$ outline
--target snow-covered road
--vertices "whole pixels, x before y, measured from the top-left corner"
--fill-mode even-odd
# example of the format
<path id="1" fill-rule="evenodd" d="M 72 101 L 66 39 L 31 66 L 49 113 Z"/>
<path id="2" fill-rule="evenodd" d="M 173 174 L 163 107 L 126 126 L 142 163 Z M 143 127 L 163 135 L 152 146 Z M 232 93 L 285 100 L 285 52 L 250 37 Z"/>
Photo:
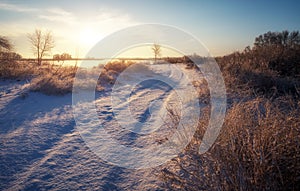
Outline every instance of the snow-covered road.
<path id="1" fill-rule="evenodd" d="M 85 190 L 156 190 L 163 189 L 164 183 L 157 177 L 160 167 L 144 169 L 134 169 L 124 168 L 104 160 L 87 144 L 82 131 L 76 127 L 72 107 L 72 95 L 58 96 L 49 96 L 35 92 L 27 92 L 28 83 L 15 81 L 0 81 L 0 190 Z M 95 102 L 98 118 L 106 132 L 121 145 L 128 147 L 145 148 L 154 148 L 164 144 L 174 132 L 174 128 L 170 127 L 171 119 L 164 115 L 168 107 L 177 108 L 181 113 L 185 106 L 178 104 L 182 102 L 179 94 L 174 91 L 172 85 L 160 80 L 150 79 L 134 85 L 130 89 L 123 84 L 126 76 L 121 76 L 121 80 L 116 83 L 115 89 L 102 92 L 96 92 L 96 98 Z M 165 65 L 170 69 L 162 68 L 150 71 L 156 74 L 165 71 L 169 79 L 176 79 L 180 82 L 179 89 L 187 85 L 183 74 Z M 193 73 L 188 80 L 198 80 Z M 145 77 L 151 73 L 145 73 L 134 78 Z M 138 124 L 144 124 L 147 128 L 143 130 Z M 122 101 L 122 96 L 128 98 L 126 102 Z M 187 95 L 191 92 L 183 92 Z M 176 70 L 185 70 L 181 68 Z M 131 118 L 127 117 L 129 113 Z M 116 98 L 120 98 L 119 102 Z"/>

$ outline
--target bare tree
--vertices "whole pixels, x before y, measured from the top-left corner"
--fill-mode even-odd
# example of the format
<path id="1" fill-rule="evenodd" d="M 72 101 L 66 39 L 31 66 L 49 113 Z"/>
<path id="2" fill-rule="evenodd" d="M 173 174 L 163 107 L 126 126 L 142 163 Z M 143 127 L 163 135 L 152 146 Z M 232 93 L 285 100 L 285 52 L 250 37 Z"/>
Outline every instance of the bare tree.
<path id="1" fill-rule="evenodd" d="M 155 57 L 155 62 L 156 62 L 158 57 L 160 56 L 161 52 L 161 46 L 158 44 L 153 44 L 153 45 L 152 49 Z"/>
<path id="2" fill-rule="evenodd" d="M 53 37 L 50 31 L 48 31 L 43 34 L 41 30 L 40 29 L 36 29 L 34 33 L 30 34 L 28 34 L 28 38 L 32 46 L 33 51 L 36 56 L 37 56 L 38 64 L 41 65 L 42 59 L 44 56 L 48 55 L 48 54 L 54 46 L 54 42 Z"/>

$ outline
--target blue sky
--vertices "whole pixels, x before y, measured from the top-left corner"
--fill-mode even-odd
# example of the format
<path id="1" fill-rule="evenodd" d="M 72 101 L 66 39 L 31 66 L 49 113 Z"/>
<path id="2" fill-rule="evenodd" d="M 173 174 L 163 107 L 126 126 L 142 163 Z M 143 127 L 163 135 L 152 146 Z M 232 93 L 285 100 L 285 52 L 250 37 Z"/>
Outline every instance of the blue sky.
<path id="1" fill-rule="evenodd" d="M 9 37 L 13 42 L 15 46 L 15 50 L 25 57 L 33 56 L 30 47 L 28 40 L 26 38 L 27 33 L 33 32 L 35 28 L 39 28 L 52 31 L 56 42 L 56 46 L 51 53 L 58 53 L 67 52 L 73 55 L 82 56 L 99 40 L 116 31 L 126 27 L 142 23 L 154 23 L 165 24 L 175 26 L 192 34 L 202 41 L 212 54 L 217 56 L 226 54 L 236 50 L 241 50 L 248 45 L 252 45 L 255 37 L 268 31 L 296 30 L 300 30 L 300 1 L 260 1 L 256 0 L 252 1 L 217 1 L 213 0 L 209 1 L 172 1 L 168 0 L 162 1 L 157 0 L 147 1 L 130 0 L 124 1 L 102 0 L 104 1 L 0 1 L 0 35 Z"/>

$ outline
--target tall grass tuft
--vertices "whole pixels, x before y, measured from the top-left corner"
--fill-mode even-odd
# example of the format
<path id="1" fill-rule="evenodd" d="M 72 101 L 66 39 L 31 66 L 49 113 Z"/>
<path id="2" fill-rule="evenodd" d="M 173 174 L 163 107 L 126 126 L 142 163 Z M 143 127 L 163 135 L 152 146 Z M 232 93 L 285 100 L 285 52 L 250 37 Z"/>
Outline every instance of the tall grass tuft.
<path id="1" fill-rule="evenodd" d="M 161 178 L 165 181 L 167 186 L 172 189 L 193 190 L 300 190 L 300 122 L 299 113 L 300 102 L 294 103 L 293 99 L 286 96 L 278 98 L 272 102 L 265 98 L 261 97 L 246 101 L 232 104 L 228 110 L 222 130 L 217 140 L 211 149 L 206 153 L 200 156 L 197 152 L 197 146 L 201 141 L 201 137 L 205 130 L 206 122 L 209 116 L 205 114 L 199 123 L 199 128 L 190 146 L 178 157 L 174 159 L 165 166 L 161 172 Z"/>
<path id="2" fill-rule="evenodd" d="M 45 65 L 40 67 L 40 73 L 31 80 L 31 89 L 32 91 L 36 91 L 44 93 L 48 95 L 63 95 L 72 91 L 74 77 L 76 72 L 77 67 L 67 66 L 63 66 L 65 67 L 53 65 Z"/>

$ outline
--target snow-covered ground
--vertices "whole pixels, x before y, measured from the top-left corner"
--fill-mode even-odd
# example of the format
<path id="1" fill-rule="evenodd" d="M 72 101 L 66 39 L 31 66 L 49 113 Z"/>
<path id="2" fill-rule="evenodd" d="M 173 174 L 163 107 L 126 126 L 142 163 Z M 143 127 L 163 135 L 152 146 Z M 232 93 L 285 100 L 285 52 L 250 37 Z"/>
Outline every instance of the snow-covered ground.
<path id="1" fill-rule="evenodd" d="M 0 81 L 0 190 L 85 190 L 156 190 L 163 189 L 164 184 L 158 176 L 160 167 L 137 169 L 124 168 L 101 159 L 89 146 L 82 137 L 82 131 L 76 127 L 72 106 L 72 95 L 68 94 L 64 96 L 48 96 L 41 93 L 28 91 L 29 83 L 24 81 L 7 81 Z M 129 89 L 123 84 L 116 88 L 114 98 L 124 96 L 126 91 L 130 90 L 129 99 L 125 102 L 112 99 L 111 89 L 96 93 L 96 107 L 98 116 L 103 126 L 113 139 L 118 140 L 120 144 L 131 147 L 154 149 L 165 142 L 174 130 L 167 125 L 169 119 L 160 120 L 162 116 L 156 113 L 165 113 L 166 105 L 179 102 L 179 97 L 169 84 L 155 80 L 148 80 L 135 85 L 133 89 Z M 156 74 L 165 71 L 164 75 L 182 82 L 185 77 L 181 71 L 188 72 L 189 76 L 188 80 L 193 81 L 201 80 L 200 76 L 191 70 L 185 70 L 183 65 L 176 69 L 172 66 L 165 64 L 156 70 L 149 71 Z M 149 128 L 138 135 L 140 129 L 133 125 L 133 120 L 146 125 Z M 130 111 L 132 119 L 125 118 L 126 111 Z M 162 128 L 158 127 L 157 121 L 163 122 Z M 134 76 L 138 78 L 149 74 Z M 182 83 L 179 88 L 188 84 Z M 124 83 L 124 79 L 119 82 Z"/>

